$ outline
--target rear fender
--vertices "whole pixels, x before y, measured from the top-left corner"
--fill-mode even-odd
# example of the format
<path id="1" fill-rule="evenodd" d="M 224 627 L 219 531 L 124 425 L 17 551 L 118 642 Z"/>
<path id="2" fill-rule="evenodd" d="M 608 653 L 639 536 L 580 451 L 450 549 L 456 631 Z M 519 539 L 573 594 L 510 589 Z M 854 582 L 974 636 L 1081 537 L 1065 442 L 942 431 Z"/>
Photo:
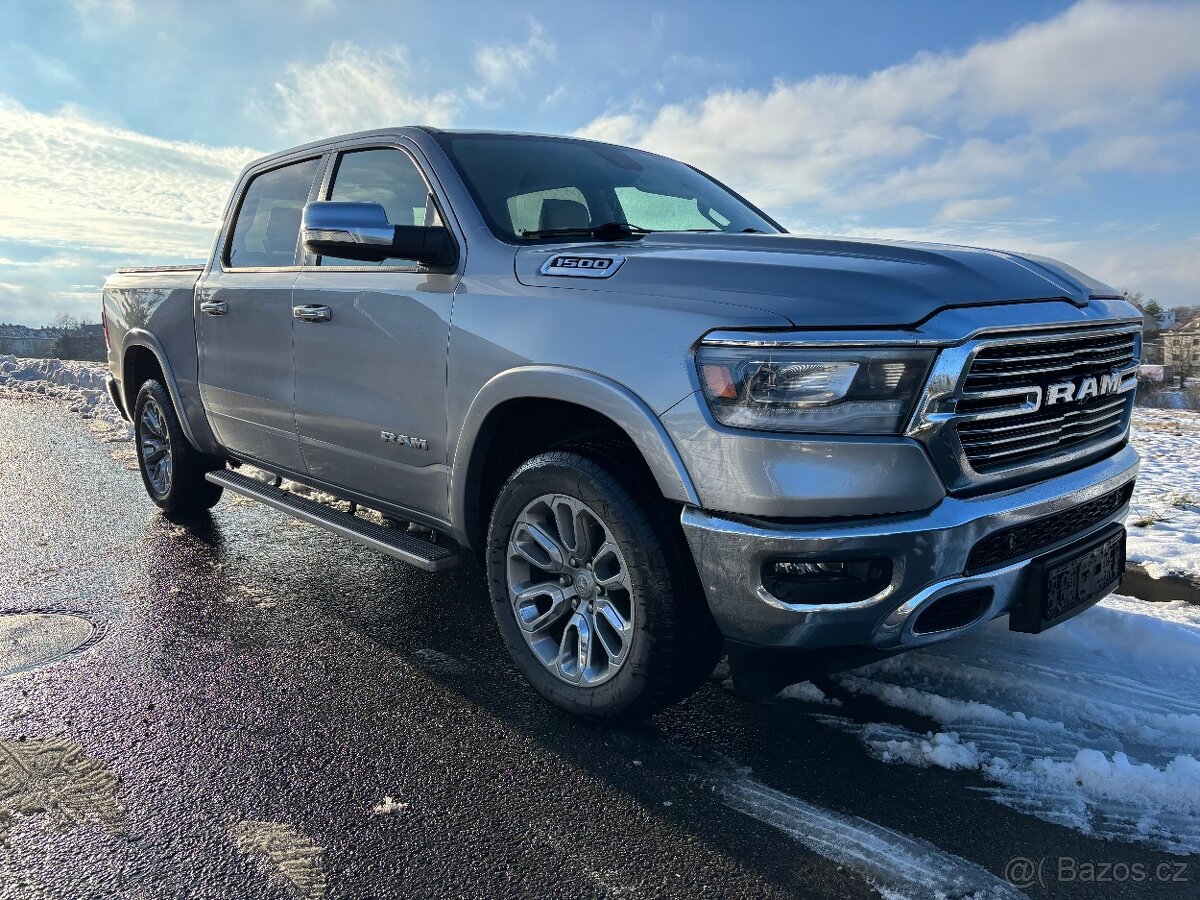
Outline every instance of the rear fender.
<path id="1" fill-rule="evenodd" d="M 221 450 L 202 408 L 194 409 L 185 404 L 176 378 L 160 341 L 151 332 L 138 328 L 127 331 L 123 344 L 121 389 L 126 407 L 132 419 L 136 397 L 136 391 L 126 369 L 130 350 L 138 346 L 150 351 L 155 358 L 164 377 L 165 384 L 186 437 L 195 448 L 205 453 L 216 453 Z"/>

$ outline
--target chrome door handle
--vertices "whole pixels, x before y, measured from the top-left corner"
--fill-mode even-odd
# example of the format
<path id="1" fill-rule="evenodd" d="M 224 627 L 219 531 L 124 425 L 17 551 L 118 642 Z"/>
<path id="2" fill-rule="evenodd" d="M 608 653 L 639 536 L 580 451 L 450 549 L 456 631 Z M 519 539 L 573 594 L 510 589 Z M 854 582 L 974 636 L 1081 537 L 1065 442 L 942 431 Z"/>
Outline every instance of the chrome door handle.
<path id="1" fill-rule="evenodd" d="M 205 301 L 200 303 L 200 311 L 208 315 L 219 316 L 223 316 L 228 314 L 228 303 L 221 301 Z"/>
<path id="2" fill-rule="evenodd" d="M 321 305 L 302 305 L 292 307 L 293 317 L 304 321 L 317 322 L 325 322 L 331 320 L 331 311 L 330 307 Z"/>

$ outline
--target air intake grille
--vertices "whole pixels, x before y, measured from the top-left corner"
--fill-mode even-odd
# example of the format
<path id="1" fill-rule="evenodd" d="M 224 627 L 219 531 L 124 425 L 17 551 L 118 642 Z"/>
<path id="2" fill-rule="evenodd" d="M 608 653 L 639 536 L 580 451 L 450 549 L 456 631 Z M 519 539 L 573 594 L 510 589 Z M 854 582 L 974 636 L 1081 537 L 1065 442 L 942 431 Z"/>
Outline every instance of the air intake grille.
<path id="1" fill-rule="evenodd" d="M 1137 364 L 1137 334 L 1128 331 L 1080 333 L 1052 340 L 1035 340 L 986 346 L 976 354 L 966 376 L 957 410 L 960 414 L 986 411 L 1020 402 L 1019 388 L 1030 388 L 1030 396 L 1042 396 L 1049 385 L 1066 381 L 1076 384 L 1089 377 L 1100 380 Z M 1132 392 L 1109 393 L 1041 408 L 1029 412 L 958 422 L 957 431 L 966 461 L 974 471 L 983 473 L 1053 457 L 1065 451 L 1108 442 L 1126 433 L 1132 404 Z M 1005 397 L 979 396 L 982 391 L 1018 391 Z"/>
<path id="2" fill-rule="evenodd" d="M 1135 483 L 1130 482 L 1124 486 L 1078 506 L 1016 526 L 994 532 L 977 542 L 969 554 L 966 568 L 969 574 L 1037 553 L 1108 518 L 1130 501 Z"/>

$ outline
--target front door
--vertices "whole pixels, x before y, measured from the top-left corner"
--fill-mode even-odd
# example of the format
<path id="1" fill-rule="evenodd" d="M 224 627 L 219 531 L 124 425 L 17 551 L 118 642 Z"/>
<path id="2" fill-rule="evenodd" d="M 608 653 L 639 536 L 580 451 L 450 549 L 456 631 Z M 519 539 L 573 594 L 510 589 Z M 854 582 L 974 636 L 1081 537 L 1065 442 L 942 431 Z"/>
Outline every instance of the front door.
<path id="1" fill-rule="evenodd" d="M 429 268 L 398 258 L 374 264 L 329 257 L 309 257 L 293 288 L 293 305 L 328 307 L 328 319 L 295 321 L 293 333 L 295 356 L 295 415 L 303 458 L 312 477 L 440 520 L 447 516 L 446 378 L 449 323 L 457 271 Z M 392 225 L 432 225 L 441 223 L 428 183 L 407 150 L 376 147 L 342 152 L 323 198 L 337 201 L 381 203 Z"/>
<path id="2" fill-rule="evenodd" d="M 221 444 L 236 453 L 300 472 L 305 471 L 295 431 L 292 289 L 299 273 L 297 250 L 302 211 L 318 178 L 320 156 L 257 173 L 246 184 L 231 234 L 220 248 L 196 292 L 196 317 L 200 390 L 210 422 Z"/>

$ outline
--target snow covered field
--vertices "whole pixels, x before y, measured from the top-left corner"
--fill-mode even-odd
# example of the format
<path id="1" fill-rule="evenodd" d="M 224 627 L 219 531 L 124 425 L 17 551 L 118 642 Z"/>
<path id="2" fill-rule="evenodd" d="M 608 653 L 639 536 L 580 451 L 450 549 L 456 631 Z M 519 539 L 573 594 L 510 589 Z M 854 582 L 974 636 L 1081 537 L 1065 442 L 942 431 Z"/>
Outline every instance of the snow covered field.
<path id="1" fill-rule="evenodd" d="M 874 756 L 890 764 L 976 771 L 990 797 L 1007 807 L 1099 837 L 1139 843 L 1174 853 L 1200 853 L 1200 608 L 1181 603 L 1155 604 L 1114 596 L 1088 612 L 1039 637 L 1011 633 L 1002 619 L 971 638 L 928 647 L 813 685 L 792 686 L 778 702 L 803 703 L 818 720 L 856 735 Z M 1138 409 L 1133 437 L 1144 459 L 1130 519 L 1129 555 L 1157 575 L 1173 572 L 1200 578 L 1200 412 Z M 130 430 L 106 396 L 101 365 L 0 357 L 0 396 L 60 402 L 85 418 L 100 438 L 129 450 Z M 730 788 L 731 805 L 799 829 L 809 812 L 780 806 L 752 785 Z M 915 731 L 888 720 L 887 708 L 920 714 L 929 721 L 927 731 Z M 866 697 L 883 705 L 866 718 L 846 714 L 852 699 Z"/>

